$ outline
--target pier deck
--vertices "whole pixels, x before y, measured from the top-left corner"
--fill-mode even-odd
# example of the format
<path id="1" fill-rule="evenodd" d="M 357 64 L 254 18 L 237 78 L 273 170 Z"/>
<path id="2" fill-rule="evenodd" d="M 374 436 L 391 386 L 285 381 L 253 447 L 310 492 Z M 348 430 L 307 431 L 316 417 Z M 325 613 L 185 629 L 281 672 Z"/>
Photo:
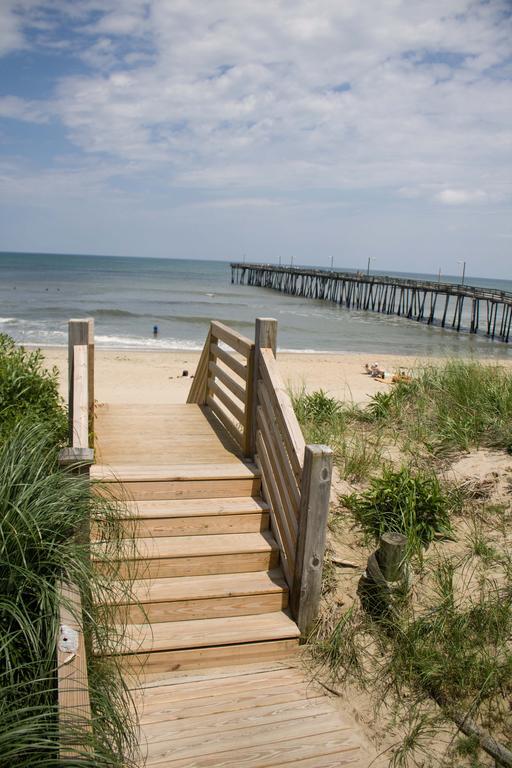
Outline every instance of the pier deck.
<path id="1" fill-rule="evenodd" d="M 376 275 L 304 268 L 233 262 L 231 266 L 231 282 L 272 289 L 291 295 L 332 302 L 353 309 L 383 313 L 458 331 L 467 331 L 473 335 L 482 331 L 490 338 L 509 343 L 512 325 L 512 293 L 498 290 L 467 285 Z"/>

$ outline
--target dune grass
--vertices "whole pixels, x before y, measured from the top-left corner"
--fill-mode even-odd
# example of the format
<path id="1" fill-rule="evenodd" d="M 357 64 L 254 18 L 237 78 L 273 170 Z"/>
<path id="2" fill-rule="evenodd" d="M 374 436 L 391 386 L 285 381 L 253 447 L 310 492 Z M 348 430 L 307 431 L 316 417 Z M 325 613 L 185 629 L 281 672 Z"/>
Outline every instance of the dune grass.
<path id="1" fill-rule="evenodd" d="M 81 587 L 84 614 L 83 625 L 88 656 L 94 731 L 93 739 L 77 734 L 70 735 L 71 742 L 84 745 L 84 765 L 130 766 L 134 749 L 133 721 L 129 695 L 115 667 L 98 659 L 94 654 L 108 649 L 119 640 L 118 630 L 103 610 L 97 607 L 111 591 L 115 575 L 115 554 L 121 546 L 119 502 L 91 494 L 88 479 L 58 469 L 55 435 L 45 427 L 21 421 L 11 432 L 9 439 L 0 444 L 0 649 L 2 673 L 0 677 L 0 733 L 15 729 L 1 756 L 9 755 L 9 765 L 28 766 L 40 765 L 59 766 L 57 747 L 60 738 L 56 716 L 56 641 L 59 623 L 59 582 L 63 580 Z M 89 541 L 84 534 L 84 522 L 93 518 L 97 527 L 110 530 L 104 566 L 101 573 L 91 565 Z M 117 525 L 118 535 L 112 535 Z M 86 745 L 93 749 L 87 754 Z"/>
<path id="2" fill-rule="evenodd" d="M 398 531 L 407 534 L 414 582 L 411 591 L 395 596 L 392 609 L 379 616 L 367 614 L 357 600 L 341 613 L 336 601 L 330 600 L 310 640 L 310 650 L 323 671 L 336 684 L 351 683 L 375 695 L 375 707 L 389 706 L 385 716 L 401 731 L 388 759 L 393 766 L 487 766 L 493 764 L 474 738 L 458 738 L 449 714 L 455 709 L 470 716 L 510 749 L 512 745 L 512 723 L 509 703 L 512 698 L 512 555 L 510 548 L 510 517 L 507 509 L 485 507 L 484 501 L 445 481 L 445 471 L 458 454 L 480 448 L 512 452 L 512 375 L 499 366 L 456 360 L 437 366 L 423 366 L 413 377 L 375 395 L 364 408 L 343 404 L 323 393 L 297 393 L 293 401 L 307 440 L 332 444 L 340 478 L 358 486 L 332 509 L 332 529 L 339 533 L 349 521 L 367 543 L 375 543 L 384 531 Z M 456 555 L 444 554 L 440 536 L 452 537 L 455 520 L 467 519 L 465 551 Z"/>

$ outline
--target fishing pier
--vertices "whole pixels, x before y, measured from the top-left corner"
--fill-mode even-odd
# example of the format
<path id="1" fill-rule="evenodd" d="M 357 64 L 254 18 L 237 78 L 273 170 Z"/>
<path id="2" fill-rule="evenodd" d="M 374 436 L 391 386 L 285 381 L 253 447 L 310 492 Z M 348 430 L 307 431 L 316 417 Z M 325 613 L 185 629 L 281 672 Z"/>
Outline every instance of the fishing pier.
<path id="1" fill-rule="evenodd" d="M 234 262 L 231 266 L 231 282 L 276 290 L 289 295 L 327 301 L 353 309 L 398 316 L 432 325 L 475 334 L 481 332 L 493 339 L 509 342 L 512 323 L 512 293 L 503 291 L 466 285 L 375 275 L 298 267 Z"/>

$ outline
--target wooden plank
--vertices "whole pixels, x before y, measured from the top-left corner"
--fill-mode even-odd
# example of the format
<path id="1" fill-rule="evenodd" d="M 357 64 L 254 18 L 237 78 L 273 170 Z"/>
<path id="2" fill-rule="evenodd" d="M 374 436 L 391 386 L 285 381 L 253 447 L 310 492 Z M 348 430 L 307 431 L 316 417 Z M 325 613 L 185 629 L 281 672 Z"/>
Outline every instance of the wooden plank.
<path id="1" fill-rule="evenodd" d="M 74 360 L 73 369 L 73 434 L 72 447 L 83 449 L 89 448 L 89 407 L 88 384 L 88 372 L 87 368 L 88 358 L 88 350 L 87 345 L 76 345 L 73 349 Z"/>
<path id="2" fill-rule="evenodd" d="M 260 359 L 259 363 L 261 375 L 272 403 L 281 430 L 285 439 L 290 460 L 297 476 L 301 475 L 305 444 L 304 439 L 290 400 L 279 373 L 276 361 L 273 356 L 271 350 L 262 349 L 260 353 Z"/>
<path id="3" fill-rule="evenodd" d="M 276 444 L 280 438 L 274 439 L 274 434 L 262 408 L 258 406 L 258 424 L 266 447 L 272 470 L 280 496 L 286 516 L 289 528 L 295 540 L 296 540 L 298 528 L 298 516 L 300 500 L 298 492 L 294 494 L 287 480 Z M 285 466 L 290 466 L 286 458 L 286 462 Z"/>
<path id="4" fill-rule="evenodd" d="M 259 357 L 261 349 L 266 348 L 271 349 L 275 358 L 277 347 L 277 320 L 270 318 L 257 318 L 255 324 L 255 337 L 254 358 L 252 376 L 252 403 L 251 405 L 252 411 L 250 437 L 250 453 L 254 455 L 256 448 L 256 413 L 257 403 L 258 381 L 260 377 L 259 370 Z"/>
<path id="5" fill-rule="evenodd" d="M 308 445 L 306 448 L 302 484 L 302 495 L 300 511 L 299 530 L 291 602 L 293 614 L 302 633 L 307 633 L 317 615 L 321 592 L 321 585 L 329 506 L 333 456 L 330 447 L 319 445 Z"/>
<path id="6" fill-rule="evenodd" d="M 245 495 L 254 496 L 258 494 L 260 485 L 260 479 L 242 479 L 183 481 L 169 482 L 165 481 L 118 483 L 113 482 L 106 485 L 95 486 L 94 490 L 101 495 L 106 495 L 112 498 L 132 500 L 160 500 L 238 497 Z"/>
<path id="7" fill-rule="evenodd" d="M 261 533 L 194 536 L 168 537 L 138 539 L 135 544 L 127 539 L 127 552 L 120 553 L 123 559 L 144 559 L 191 557 L 207 555 L 216 555 L 252 552 L 266 552 L 276 548 L 276 544 L 270 532 L 261 532 Z M 100 559 L 110 545 L 102 542 L 92 542 L 91 547 L 92 559 Z"/>
<path id="8" fill-rule="evenodd" d="M 143 672 L 148 675 L 154 674 L 175 673 L 180 671 L 205 669 L 206 668 L 260 662 L 266 659 L 270 661 L 281 659 L 288 659 L 298 652 L 298 639 L 293 639 L 250 643 L 234 644 L 187 650 L 168 651 L 142 654 L 129 654 L 118 659 L 126 672 L 139 675 Z"/>
<path id="9" fill-rule="evenodd" d="M 323 715 L 329 716 L 333 714 L 334 708 L 330 700 L 325 696 L 319 696 L 284 702 L 244 710 L 237 712 L 229 711 L 200 716 L 190 716 L 178 722 L 169 722 L 164 738 L 166 743 L 175 742 L 178 749 L 184 741 L 195 735 L 200 740 L 221 733 L 227 737 L 231 732 L 242 729 L 259 727 L 265 731 L 274 727 L 274 724 Z M 159 742 L 162 735 L 162 725 L 161 721 L 146 722 L 143 727 L 145 737 L 151 742 Z"/>
<path id="10" fill-rule="evenodd" d="M 275 425 L 276 419 L 266 387 L 261 380 L 258 384 L 258 400 L 259 406 L 263 409 L 268 425 L 273 425 L 272 434 L 273 438 L 273 442 L 278 454 L 282 471 L 284 475 L 287 487 L 293 503 L 293 508 L 297 510 L 297 517 L 300 503 L 300 490 L 296 476 L 290 462 L 289 456 L 283 441 L 281 434 Z"/>
<path id="11" fill-rule="evenodd" d="M 252 445 L 252 423 L 254 408 L 254 402 L 255 394 L 253 377 L 255 361 L 254 352 L 254 344 L 247 359 L 247 380 L 246 389 L 247 389 L 245 406 L 244 421 L 244 429 L 242 450 L 245 457 L 253 457 L 254 453 Z"/>
<path id="12" fill-rule="evenodd" d="M 211 396 L 208 396 L 207 401 L 208 406 L 217 417 L 221 423 L 226 429 L 231 436 L 240 447 L 242 447 L 243 441 L 243 437 L 241 431 L 239 431 L 229 417 L 229 416 Z"/>
<path id="13" fill-rule="evenodd" d="M 271 729 L 263 729 L 257 726 L 244 728 L 226 733 L 213 732 L 199 741 L 192 736 L 177 743 L 164 731 L 158 740 L 154 738 L 148 746 L 149 765 L 164 765 L 168 766 L 189 765 L 192 758 L 194 768 L 203 765 L 218 766 L 219 752 L 223 754 L 232 750 L 239 750 L 242 744 L 244 749 L 257 746 L 262 750 L 268 749 L 272 743 L 278 745 L 279 753 L 283 748 L 283 742 L 291 741 L 295 752 L 299 738 L 323 736 L 337 731 L 338 737 L 343 729 L 339 714 L 334 711 L 328 714 L 306 716 L 302 719 L 274 723 Z M 270 763 L 261 761 L 262 766 Z M 244 764 L 240 762 L 236 764 L 240 767 Z M 315 753 L 310 751 L 308 757 Z M 349 748 L 354 749 L 354 743 Z M 311 743 L 309 738 L 306 743 Z"/>
<path id="14" fill-rule="evenodd" d="M 213 378 L 209 378 L 208 382 L 209 392 L 213 394 L 227 409 L 239 423 L 243 427 L 245 427 L 246 419 L 244 412 L 234 401 L 216 382 Z"/>
<path id="15" fill-rule="evenodd" d="M 282 553 L 286 560 L 286 565 L 291 575 L 293 573 L 295 557 L 295 542 L 292 531 L 290 531 L 287 518 L 271 466 L 266 446 L 264 443 L 260 432 L 257 433 L 257 449 L 258 457 L 261 463 L 266 486 L 270 492 L 270 501 L 274 515 L 273 522 L 278 528 L 280 539 L 279 543 L 283 545 Z"/>
<path id="16" fill-rule="evenodd" d="M 246 400 L 246 390 L 241 386 L 231 377 L 227 371 L 216 364 L 215 362 L 211 361 L 208 366 L 209 370 L 213 377 L 219 379 L 244 405 Z"/>
<path id="17" fill-rule="evenodd" d="M 163 601 L 168 602 L 172 600 L 181 601 L 186 599 L 195 600 L 259 594 L 277 594 L 287 590 L 286 584 L 279 570 L 269 572 L 247 573 L 238 574 L 236 580 L 232 579 L 229 575 L 214 575 L 151 580 L 145 579 L 136 580 L 132 585 L 132 592 L 136 601 L 145 602 L 149 601 L 156 602 Z M 125 590 L 121 587 L 119 593 L 120 602 L 126 602 Z M 114 594 L 117 586 L 113 585 Z"/>
<path id="18" fill-rule="evenodd" d="M 206 403 L 208 370 L 208 363 L 210 354 L 211 334 L 211 330 L 209 330 L 207 335 L 206 340 L 197 365 L 195 373 L 187 399 L 187 403 L 193 403 L 202 404 Z"/>
<path id="19" fill-rule="evenodd" d="M 293 584 L 293 572 L 286 558 L 286 552 L 283 540 L 282 534 L 277 523 L 276 515 L 272 506 L 272 498 L 270 489 L 265 477 L 260 459 L 257 454 L 255 460 L 262 471 L 262 476 L 261 480 L 262 486 L 262 494 L 265 499 L 269 501 L 270 505 L 270 510 L 271 530 L 277 542 L 281 556 L 280 564 L 282 568 L 286 581 L 288 585 Z"/>
<path id="20" fill-rule="evenodd" d="M 87 345 L 88 349 L 88 360 L 87 364 L 88 370 L 88 403 L 89 425 L 89 433 L 92 440 L 94 434 L 95 398 L 95 349 L 94 326 L 94 318 L 88 318 L 88 341 Z"/>
<path id="21" fill-rule="evenodd" d="M 160 481 L 165 482 L 214 480 L 249 479 L 259 476 L 259 472 L 255 465 L 239 461 L 235 463 L 204 465 L 174 465 L 169 467 L 156 465 L 133 465 L 129 464 L 112 466 L 95 464 L 91 467 L 91 479 L 103 482 L 121 482 L 125 483 L 147 481 Z"/>
<path id="22" fill-rule="evenodd" d="M 300 633 L 294 621 L 285 612 L 274 612 L 255 616 L 228 617 L 177 622 L 163 622 L 150 626 L 146 624 L 137 624 L 119 628 L 124 653 L 137 653 L 196 648 L 245 642 L 257 642 L 269 640 L 297 638 Z"/>
<path id="23" fill-rule="evenodd" d="M 145 560 L 126 560 L 119 563 L 119 577 L 128 579 L 141 578 L 157 578 L 176 577 L 213 574 L 238 573 L 267 570 L 277 568 L 279 561 L 279 553 L 277 549 L 267 552 L 209 555 L 189 557 Z M 112 572 L 98 561 L 95 566 L 100 572 Z"/>
<path id="24" fill-rule="evenodd" d="M 220 347 L 215 343 L 211 343 L 211 351 L 215 359 L 219 359 L 239 376 L 244 382 L 247 381 L 247 368 L 246 364 L 242 363 L 231 354 Z"/>
<path id="25" fill-rule="evenodd" d="M 68 436 L 69 444 L 73 446 L 73 438 L 74 434 L 73 427 L 74 399 L 74 347 L 78 345 L 83 346 L 87 346 L 89 342 L 89 324 L 87 319 L 70 319 L 68 323 L 68 428 L 69 432 Z"/>
<path id="26" fill-rule="evenodd" d="M 220 696 L 215 685 L 211 686 L 209 696 L 202 698 L 195 698 L 183 701 L 174 701 L 170 699 L 154 701 L 150 699 L 140 708 L 142 712 L 140 720 L 143 730 L 147 723 L 160 722 L 164 728 L 173 725 L 172 721 L 179 718 L 183 723 L 190 718 L 205 717 L 216 714 L 235 712 L 240 712 L 250 709 L 256 710 L 260 707 L 302 701 L 308 696 L 303 683 L 296 683 L 268 688 L 268 684 L 263 690 L 251 690 L 242 692 L 236 688 L 228 695 Z"/>
<path id="27" fill-rule="evenodd" d="M 191 599 L 153 602 L 145 601 L 139 604 L 121 605 L 114 609 L 114 619 L 122 623 L 136 624 L 172 622 L 179 622 L 192 620 L 226 618 L 236 616 L 253 616 L 259 614 L 265 614 L 285 610 L 288 604 L 288 591 L 271 594 L 253 594 L 242 596 L 208 598 L 195 600 Z"/>
<path id="28" fill-rule="evenodd" d="M 126 520 L 127 535 L 132 535 L 136 537 L 148 537 L 226 534 L 247 533 L 267 530 L 269 526 L 269 517 L 268 513 L 243 514 L 239 515 L 232 514 L 228 515 L 194 516 L 179 518 L 148 518 L 136 520 Z"/>
<path id="29" fill-rule="evenodd" d="M 222 341 L 244 357 L 248 357 L 251 351 L 254 346 L 254 342 L 222 323 L 217 321 L 211 321 L 211 330 L 213 335 Z"/>
<path id="30" fill-rule="evenodd" d="M 80 594 L 75 586 L 62 582 L 58 585 L 60 608 L 60 629 L 57 647 L 57 664 L 59 720 L 61 731 L 61 742 L 60 757 L 65 758 L 75 758 L 89 750 L 77 734 L 83 732 L 85 736 L 92 731 L 86 653 L 82 629 L 82 614 Z M 64 638 L 69 641 L 75 639 L 75 645 L 67 652 Z"/>
<path id="31" fill-rule="evenodd" d="M 268 511 L 268 505 L 259 498 L 245 497 L 234 498 L 212 499 L 202 499 L 129 502 L 126 503 L 129 518 L 143 518 L 174 517 L 178 518 L 191 516 L 220 515 L 220 516 L 250 514 Z"/>

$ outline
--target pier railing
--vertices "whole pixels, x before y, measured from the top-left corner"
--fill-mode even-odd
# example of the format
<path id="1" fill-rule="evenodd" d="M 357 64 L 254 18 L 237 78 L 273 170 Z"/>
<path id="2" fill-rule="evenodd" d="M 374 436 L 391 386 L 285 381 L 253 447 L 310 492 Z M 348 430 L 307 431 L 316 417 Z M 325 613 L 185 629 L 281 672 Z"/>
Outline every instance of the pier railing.
<path id="1" fill-rule="evenodd" d="M 482 329 L 488 337 L 506 342 L 510 339 L 512 327 L 512 293 L 494 289 L 468 285 L 391 276 L 264 264 L 231 263 L 231 282 L 277 290 L 290 295 L 328 301 L 353 309 L 377 312 L 450 328 L 458 331 L 466 329 L 474 335 Z"/>
<path id="2" fill-rule="evenodd" d="M 259 318 L 256 322 L 255 342 L 251 341 L 221 323 L 212 321 L 187 402 L 207 405 L 237 442 L 246 457 L 253 458 L 261 473 L 263 496 L 269 505 L 272 530 L 280 550 L 282 568 L 290 590 L 290 602 L 293 615 L 302 632 L 306 632 L 316 615 L 320 594 L 332 470 L 332 451 L 328 446 L 306 445 L 289 396 L 280 374 L 276 357 L 277 320 Z M 230 351 L 220 346 L 221 341 Z"/>

